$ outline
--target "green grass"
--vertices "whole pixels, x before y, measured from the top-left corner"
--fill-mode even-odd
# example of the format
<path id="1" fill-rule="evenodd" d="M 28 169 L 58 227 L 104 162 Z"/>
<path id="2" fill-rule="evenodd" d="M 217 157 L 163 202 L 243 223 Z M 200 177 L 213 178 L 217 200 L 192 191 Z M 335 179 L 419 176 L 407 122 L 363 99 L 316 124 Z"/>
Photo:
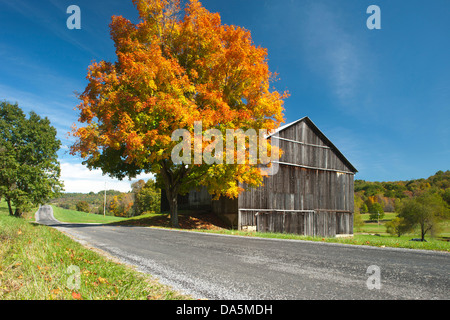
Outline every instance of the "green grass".
<path id="1" fill-rule="evenodd" d="M 360 233 L 381 234 L 388 235 L 386 231 L 385 223 L 395 218 L 396 217 L 396 213 L 385 213 L 385 216 L 379 222 L 376 220 L 374 221 L 370 220 L 370 214 L 362 214 L 361 216 L 364 223 L 364 225 L 356 230 L 355 231 L 355 232 Z"/>
<path id="2" fill-rule="evenodd" d="M 105 216 L 96 214 L 81 212 L 74 210 L 70 210 L 61 208 L 56 206 L 52 206 L 54 215 L 56 219 L 62 222 L 73 223 L 106 223 L 117 222 L 125 219 L 126 218 L 111 216 Z"/>
<path id="3" fill-rule="evenodd" d="M 391 235 L 387 233 L 385 223 L 395 218 L 398 215 L 395 213 L 386 213 L 384 218 L 378 222 L 369 220 L 369 214 L 361 214 L 363 222 L 364 220 L 364 225 L 359 228 L 355 228 L 355 234 L 366 234 L 379 235 L 385 237 L 391 237 Z M 446 220 L 440 224 L 440 232 L 436 237 L 437 239 L 450 238 L 450 221 Z M 417 227 L 414 232 L 403 236 L 409 239 L 414 238 L 419 238 L 420 231 Z M 435 240 L 427 233 L 426 240 L 431 241 Z"/>
<path id="4" fill-rule="evenodd" d="M 0 300 L 65 300 L 73 299 L 96 300 L 188 299 L 190 298 L 179 293 L 166 286 L 162 285 L 149 275 L 145 275 L 136 271 L 130 267 L 114 262 L 100 254 L 84 247 L 59 231 L 46 226 L 30 223 L 32 219 L 22 219 L 9 216 L 5 203 L 0 202 Z M 79 275 L 79 287 L 75 281 L 75 275 Z"/>
<path id="5" fill-rule="evenodd" d="M 380 220 L 380 223 L 384 221 L 388 221 L 393 219 L 395 218 L 397 214 L 394 212 L 386 212 L 383 218 L 383 219 Z M 372 222 L 377 223 L 377 220 L 373 221 L 370 220 L 370 214 L 368 213 L 360 215 L 362 216 L 362 220 L 366 222 Z"/>

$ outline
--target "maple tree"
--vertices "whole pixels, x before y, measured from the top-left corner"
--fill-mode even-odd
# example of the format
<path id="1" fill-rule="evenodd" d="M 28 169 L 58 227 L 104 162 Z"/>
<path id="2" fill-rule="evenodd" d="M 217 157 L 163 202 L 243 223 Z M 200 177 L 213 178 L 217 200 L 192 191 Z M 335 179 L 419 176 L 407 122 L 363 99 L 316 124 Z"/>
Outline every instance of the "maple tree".
<path id="1" fill-rule="evenodd" d="M 133 204 L 133 196 L 129 193 L 121 193 L 123 194 L 113 196 L 112 200 L 109 202 L 109 206 L 108 210 L 116 216 L 121 217 L 127 217 L 131 216 Z"/>
<path id="2" fill-rule="evenodd" d="M 280 93 L 270 87 L 271 82 L 276 80 L 276 75 L 269 71 L 267 49 L 254 45 L 250 32 L 242 27 L 222 24 L 220 14 L 207 11 L 198 0 L 190 0 L 182 10 L 179 0 L 132 0 L 139 13 L 140 22 L 135 24 L 121 16 L 113 16 L 110 26 L 111 36 L 115 44 L 117 59 L 115 63 L 103 61 L 92 63 L 87 74 L 88 84 L 84 92 L 79 95 L 79 122 L 87 125 L 73 128 L 72 134 L 78 139 L 71 148 L 71 153 L 80 155 L 89 169 L 101 168 L 103 172 L 117 178 L 134 177 L 143 172 L 155 174 L 158 182 L 165 189 L 169 201 L 172 226 L 178 226 L 177 207 L 177 195 L 204 184 L 212 195 L 235 197 L 243 190 L 241 185 L 258 186 L 262 184 L 262 173 L 255 164 L 187 164 L 174 163 L 171 158 L 171 151 L 177 142 L 171 139 L 174 130 L 185 129 L 193 134 L 195 121 L 202 121 L 202 131 L 214 128 L 225 134 L 226 129 L 276 129 L 283 121 L 283 103 L 288 93 Z M 201 151 L 208 147 L 208 141 L 202 141 Z"/>

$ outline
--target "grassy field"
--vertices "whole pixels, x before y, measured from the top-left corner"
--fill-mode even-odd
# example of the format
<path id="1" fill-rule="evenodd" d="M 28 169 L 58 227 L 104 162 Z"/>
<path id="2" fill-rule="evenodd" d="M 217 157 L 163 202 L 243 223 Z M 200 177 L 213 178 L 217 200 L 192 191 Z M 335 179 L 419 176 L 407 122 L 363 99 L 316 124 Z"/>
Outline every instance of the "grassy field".
<path id="1" fill-rule="evenodd" d="M 355 230 L 355 232 L 360 233 L 364 233 L 383 234 L 387 235 L 386 228 L 384 224 L 389 221 L 395 218 L 396 217 L 396 213 L 390 212 L 389 213 L 385 213 L 385 214 L 384 218 L 379 221 L 379 223 L 376 221 L 370 221 L 369 216 L 370 218 L 370 214 L 363 214 L 361 215 L 362 219 L 364 222 L 364 226 L 359 229 L 360 230 Z"/>
<path id="2" fill-rule="evenodd" d="M 395 218 L 397 213 L 391 212 L 385 213 L 384 218 L 379 221 L 372 221 L 369 219 L 370 215 L 368 214 L 361 214 L 364 225 L 360 228 L 355 228 L 355 233 L 364 234 L 369 234 L 390 235 L 386 231 L 385 223 Z M 450 236 L 450 225 L 444 221 L 442 224 L 442 230 L 439 235 L 440 236 L 445 237 Z M 419 237 L 419 232 L 417 229 L 414 233 L 410 234 L 411 237 Z"/>
<path id="3" fill-rule="evenodd" d="M 56 206 L 52 206 L 54 215 L 56 219 L 62 222 L 75 223 L 107 223 L 116 222 L 126 219 L 120 217 L 110 216 L 106 216 L 89 213 L 81 212 L 74 210 L 70 210 L 61 208 Z"/>
<path id="4" fill-rule="evenodd" d="M 88 249 L 57 230 L 49 227 L 32 223 L 33 219 L 32 215 L 22 219 L 9 216 L 5 203 L 0 203 L 0 300 L 101 300 L 190 299 L 190 297 L 182 295 L 163 285 L 149 275 L 145 275 L 136 271 L 130 267 L 115 262 L 94 251 Z M 65 212 L 73 217 L 74 213 Z"/>

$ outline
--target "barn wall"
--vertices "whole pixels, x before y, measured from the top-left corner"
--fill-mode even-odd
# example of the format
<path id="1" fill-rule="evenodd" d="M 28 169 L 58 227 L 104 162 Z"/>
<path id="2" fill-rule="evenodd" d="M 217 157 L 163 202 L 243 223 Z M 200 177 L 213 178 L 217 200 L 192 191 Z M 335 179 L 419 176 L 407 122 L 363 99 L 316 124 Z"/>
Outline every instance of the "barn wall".
<path id="1" fill-rule="evenodd" d="M 231 227 L 237 228 L 238 222 L 238 199 L 231 199 L 226 197 L 222 197 L 218 200 L 212 200 L 212 209 L 213 213 L 214 213 L 220 217 L 224 218 L 224 221 L 229 223 Z"/>
<path id="2" fill-rule="evenodd" d="M 353 234 L 354 188 L 354 170 L 327 142 L 322 135 L 309 126 L 307 122 L 302 121 L 279 132 L 279 145 L 283 153 L 279 162 L 279 169 L 276 175 L 264 178 L 264 183 L 262 187 L 245 191 L 239 198 L 240 215 L 239 220 L 239 227 L 248 226 L 255 226 L 258 231 L 282 232 L 295 233 L 316 236 L 334 236 L 338 234 Z"/>
<path id="3" fill-rule="evenodd" d="M 212 199 L 211 195 L 207 191 L 206 187 L 203 187 L 198 190 L 193 189 L 189 191 L 188 197 L 188 201 L 190 209 L 203 210 L 210 210 L 211 208 L 212 203 Z"/>
<path id="4" fill-rule="evenodd" d="M 309 236 L 333 237 L 337 235 L 348 235 L 353 234 L 353 214 L 349 212 L 323 211 L 306 211 L 302 212 L 296 211 L 263 211 L 241 210 L 239 225 L 241 229 L 244 227 L 255 226 L 257 231 L 262 232 L 271 232 L 299 234 Z"/>
<path id="5" fill-rule="evenodd" d="M 353 212 L 353 190 L 354 176 L 350 174 L 345 174 L 334 172 L 307 169 L 290 166 L 280 165 L 278 174 L 264 178 L 264 185 L 258 188 L 253 188 L 246 191 L 239 196 L 239 208 L 256 209 L 302 210 L 328 209 L 329 210 L 343 210 Z"/>

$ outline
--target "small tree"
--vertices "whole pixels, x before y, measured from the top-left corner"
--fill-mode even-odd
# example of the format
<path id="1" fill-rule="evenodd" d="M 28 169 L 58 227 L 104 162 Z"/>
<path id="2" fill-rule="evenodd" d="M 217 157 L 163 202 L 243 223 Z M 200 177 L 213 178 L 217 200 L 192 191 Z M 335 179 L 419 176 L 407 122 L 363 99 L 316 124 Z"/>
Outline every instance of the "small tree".
<path id="1" fill-rule="evenodd" d="M 132 215 L 133 199 L 133 197 L 131 193 L 121 193 L 121 194 L 113 196 L 112 200 L 109 203 L 109 211 L 113 213 L 115 215 L 113 216 L 124 217 L 128 217 Z"/>
<path id="2" fill-rule="evenodd" d="M 90 208 L 89 204 L 85 201 L 79 201 L 76 205 L 76 209 L 77 211 L 89 213 L 90 212 Z"/>
<path id="3" fill-rule="evenodd" d="M 353 224 L 355 229 L 356 227 L 356 230 L 362 230 L 360 229 L 364 226 L 364 222 L 363 220 L 360 212 L 356 212 L 354 213 L 354 217 Z"/>
<path id="4" fill-rule="evenodd" d="M 135 200 L 134 205 L 135 215 L 140 215 L 144 213 L 149 211 L 155 213 L 160 213 L 161 195 L 161 190 L 156 187 L 155 181 L 150 179 L 143 185 L 135 195 Z"/>
<path id="5" fill-rule="evenodd" d="M 360 212 L 363 213 L 361 214 L 368 213 L 369 210 L 368 209 L 367 205 L 364 203 L 363 203 L 360 208 Z"/>
<path id="6" fill-rule="evenodd" d="M 399 217 L 403 219 L 403 224 L 405 228 L 412 229 L 417 226 L 420 226 L 421 236 L 421 240 L 424 241 L 425 235 L 429 232 L 433 235 L 439 231 L 439 226 L 440 222 L 449 217 L 449 211 L 448 207 L 441 197 L 437 194 L 429 193 L 425 193 L 412 199 L 405 200 L 400 207 Z"/>
<path id="7" fill-rule="evenodd" d="M 359 231 L 364 224 L 360 211 L 361 204 L 363 200 L 359 197 L 355 197 L 354 202 L 354 207 L 355 209 L 353 222 L 354 228 Z"/>
<path id="8" fill-rule="evenodd" d="M 370 215 L 369 219 L 373 221 L 384 218 L 384 212 L 383 208 L 381 204 L 377 202 L 374 202 L 369 208 Z"/>

